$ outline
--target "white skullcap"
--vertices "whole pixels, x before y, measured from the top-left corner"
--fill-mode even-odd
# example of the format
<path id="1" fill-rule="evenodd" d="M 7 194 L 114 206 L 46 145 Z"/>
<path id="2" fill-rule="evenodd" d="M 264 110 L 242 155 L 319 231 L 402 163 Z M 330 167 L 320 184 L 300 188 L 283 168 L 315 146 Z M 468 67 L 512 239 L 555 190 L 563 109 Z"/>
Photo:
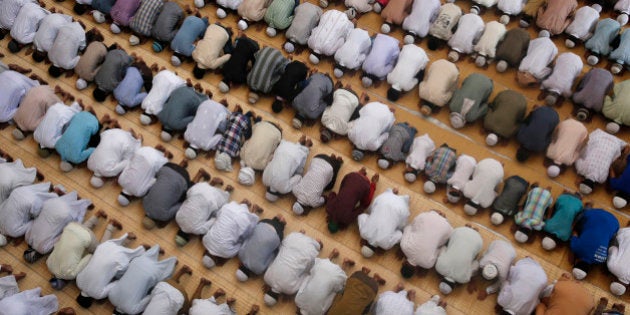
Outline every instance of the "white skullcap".
<path id="1" fill-rule="evenodd" d="M 213 259 L 209 256 L 208 255 L 204 255 L 202 259 L 202 263 L 205 268 L 209 269 L 213 268 L 216 264 Z"/>
<path id="2" fill-rule="evenodd" d="M 614 196 L 612 201 L 615 208 L 618 209 L 624 208 L 627 204 L 627 201 L 623 198 L 618 196 Z"/>
<path id="3" fill-rule="evenodd" d="M 265 197 L 268 201 L 273 202 L 277 201 L 279 198 L 278 196 L 269 192 L 266 192 Z"/>
<path id="4" fill-rule="evenodd" d="M 277 34 L 277 32 L 275 28 L 271 27 L 267 27 L 266 32 L 266 34 L 270 37 L 275 37 Z"/>
<path id="5" fill-rule="evenodd" d="M 496 134 L 492 133 L 491 133 L 489 134 L 488 134 L 485 141 L 488 146 L 495 146 L 498 142 L 498 137 Z"/>
<path id="6" fill-rule="evenodd" d="M 309 61 L 314 64 L 318 64 L 320 60 L 319 59 L 316 55 L 312 54 L 310 54 L 309 57 Z"/>
<path id="7" fill-rule="evenodd" d="M 432 181 L 428 181 L 424 183 L 424 187 L 423 188 L 425 193 L 430 194 L 434 193 L 436 189 L 436 185 Z"/>
<path id="8" fill-rule="evenodd" d="M 626 290 L 626 287 L 622 284 L 618 282 L 615 281 L 610 284 L 610 292 L 617 296 L 621 296 L 625 294 Z"/>
<path id="9" fill-rule="evenodd" d="M 242 167 L 239 172 L 238 176 L 238 180 L 240 184 L 247 186 L 251 186 L 254 184 L 255 180 L 255 172 L 253 168 L 249 167 Z"/>
<path id="10" fill-rule="evenodd" d="M 381 29 L 380 27 L 381 33 L 386 34 L 390 33 L 391 29 L 391 26 L 389 24 L 386 23 L 382 24 Z"/>
<path id="11" fill-rule="evenodd" d="M 93 175 L 90 180 L 90 184 L 95 188 L 99 188 L 103 186 L 104 184 L 104 182 L 102 178 L 95 175 Z"/>
<path id="12" fill-rule="evenodd" d="M 151 124 L 151 119 L 148 115 L 144 114 L 141 114 L 140 119 L 141 124 L 143 125 L 147 125 Z"/>
<path id="13" fill-rule="evenodd" d="M 118 204 L 124 207 L 128 205 L 129 205 L 130 201 L 126 197 L 121 194 L 119 194 L 117 198 Z"/>
<path id="14" fill-rule="evenodd" d="M 6 246 L 8 244 L 8 240 L 7 239 L 4 235 L 0 234 L 0 247 Z"/>
<path id="15" fill-rule="evenodd" d="M 333 73 L 336 78 L 341 78 L 344 74 L 344 73 L 341 69 L 337 68 L 334 68 Z"/>
<path id="16" fill-rule="evenodd" d="M 181 59 L 178 57 L 174 55 L 172 55 L 170 60 L 172 65 L 176 67 L 179 67 L 181 64 Z"/>
<path id="17" fill-rule="evenodd" d="M 482 271 L 482 275 L 484 279 L 488 280 L 492 280 L 496 278 L 498 274 L 498 270 L 495 264 L 489 264 L 485 266 L 484 266 Z"/>
<path id="18" fill-rule="evenodd" d="M 193 1 L 195 6 L 195 7 L 199 8 L 203 8 L 205 5 L 205 1 L 203 0 L 195 0 Z"/>
<path id="19" fill-rule="evenodd" d="M 372 79 L 366 76 L 363 76 L 361 80 L 363 87 L 370 87 L 373 83 Z"/>
<path id="20" fill-rule="evenodd" d="M 451 293 L 453 289 L 450 285 L 445 282 L 440 282 L 439 285 L 439 289 L 442 294 L 447 295 Z"/>
<path id="21" fill-rule="evenodd" d="M 189 147 L 187 149 L 186 147 L 185 154 L 186 158 L 190 159 L 191 160 L 195 159 L 197 156 L 197 154 L 194 149 L 193 149 Z"/>
<path id="22" fill-rule="evenodd" d="M 455 204 L 458 203 L 461 197 L 459 196 L 457 196 L 447 193 L 447 200 L 451 203 Z"/>
<path id="23" fill-rule="evenodd" d="M 480 68 L 485 66 L 486 64 L 486 58 L 483 56 L 480 55 L 476 57 L 475 62 L 476 66 Z"/>
<path id="24" fill-rule="evenodd" d="M 139 44 L 140 42 L 140 38 L 135 35 L 131 35 L 129 39 L 129 41 L 130 45 L 134 46 Z"/>
<path id="25" fill-rule="evenodd" d="M 364 245 L 363 247 L 362 245 L 361 251 L 362 255 L 366 258 L 369 258 L 373 256 L 374 255 L 374 251 L 366 245 Z"/>
<path id="26" fill-rule="evenodd" d="M 566 39 L 565 42 L 565 46 L 568 48 L 573 48 L 575 47 L 575 43 L 574 41 L 570 39 Z"/>
<path id="27" fill-rule="evenodd" d="M 599 61 L 599 58 L 597 56 L 593 55 L 589 55 L 587 58 L 587 63 L 592 66 L 596 65 Z"/>
<path id="28" fill-rule="evenodd" d="M 538 34 L 538 37 L 550 37 L 550 35 L 549 31 L 545 30 L 541 30 Z"/>
<path id="29" fill-rule="evenodd" d="M 556 248 L 556 243 L 552 238 L 548 237 L 544 237 L 542 241 L 542 246 L 544 250 L 550 251 Z"/>
<path id="30" fill-rule="evenodd" d="M 552 165 L 547 168 L 547 174 L 550 178 L 554 178 L 558 176 L 560 173 L 560 167 L 556 165 Z"/>
<path id="31" fill-rule="evenodd" d="M 127 111 L 126 110 L 121 104 L 117 104 L 115 108 L 115 112 L 119 115 L 125 115 Z"/>
<path id="32" fill-rule="evenodd" d="M 452 112 L 450 115 L 450 122 L 452 127 L 456 129 L 460 129 L 463 128 L 466 122 L 465 119 L 460 113 Z"/>
<path id="33" fill-rule="evenodd" d="M 270 307 L 273 306 L 277 303 L 277 300 L 270 295 L 269 294 L 265 294 L 263 299 L 264 299 L 265 306 L 266 305 Z"/>
<path id="34" fill-rule="evenodd" d="M 502 224 L 504 220 L 504 216 L 501 213 L 497 212 L 492 213 L 492 214 L 490 219 L 492 224 L 497 225 L 498 225 Z"/>
<path id="35" fill-rule="evenodd" d="M 218 8 L 216 12 L 217 17 L 220 19 L 224 19 L 227 15 L 226 11 L 224 9 L 220 8 Z"/>
<path id="36" fill-rule="evenodd" d="M 243 270 L 237 269 L 236 273 L 236 277 L 239 282 L 246 282 L 248 280 L 248 276 L 242 271 Z"/>
<path id="37" fill-rule="evenodd" d="M 403 40 L 404 44 L 413 44 L 415 41 L 415 39 L 413 35 L 408 34 L 404 36 Z"/>
<path id="38" fill-rule="evenodd" d="M 506 25 L 510 22 L 510 18 L 509 16 L 504 14 L 504 15 L 501 16 L 499 20 L 500 23 Z"/>
<path id="39" fill-rule="evenodd" d="M 60 169 L 64 172 L 69 172 L 74 168 L 72 164 L 66 161 L 61 161 L 60 164 Z"/>
<path id="40" fill-rule="evenodd" d="M 100 24 L 105 22 L 106 20 L 105 16 L 102 12 L 94 10 L 92 14 L 94 19 L 96 23 Z"/>
<path id="41" fill-rule="evenodd" d="M 169 132 L 165 131 L 161 131 L 160 138 L 165 142 L 170 142 L 172 140 L 172 136 Z"/>
<path id="42" fill-rule="evenodd" d="M 557 100 L 558 99 L 556 95 L 552 94 L 548 94 L 545 98 L 546 105 L 548 106 L 552 106 L 556 104 Z"/>
<path id="43" fill-rule="evenodd" d="M 577 268 L 573 268 L 572 271 L 572 273 L 575 279 L 578 280 L 583 280 L 587 275 L 587 273 L 583 270 Z"/>
<path id="44" fill-rule="evenodd" d="M 517 242 L 522 243 L 526 243 L 528 240 L 528 236 L 524 233 L 521 231 L 519 230 L 515 232 L 514 236 Z"/>
<path id="45" fill-rule="evenodd" d="M 606 126 L 606 131 L 611 134 L 615 134 L 618 133 L 620 129 L 620 125 L 618 123 L 614 122 L 609 122 Z"/>
<path id="46" fill-rule="evenodd" d="M 594 4 L 590 6 L 592 7 L 592 8 L 599 13 L 602 11 L 602 6 L 599 4 Z"/>
<path id="47" fill-rule="evenodd" d="M 478 208 L 476 206 L 469 204 L 471 203 L 466 203 L 464 207 L 464 211 L 466 214 L 471 216 L 476 214 L 478 212 Z"/>
<path id="48" fill-rule="evenodd" d="M 506 71 L 508 66 L 507 62 L 505 60 L 500 60 L 497 64 L 496 66 L 496 70 L 501 73 Z"/>
<path id="49" fill-rule="evenodd" d="M 296 201 L 293 205 L 292 209 L 293 211 L 296 215 L 302 215 L 304 213 L 304 209 L 302 205 L 298 202 Z"/>
<path id="50" fill-rule="evenodd" d="M 230 91 L 229 85 L 222 81 L 221 81 L 218 86 L 221 93 L 226 93 Z"/>
<path id="51" fill-rule="evenodd" d="M 377 163 L 380 168 L 383 169 L 388 169 L 390 165 L 390 163 L 387 159 L 381 158 L 382 159 L 378 159 Z"/>
<path id="52" fill-rule="evenodd" d="M 404 174 L 404 177 L 407 182 L 412 183 L 416 181 L 417 177 L 414 173 L 410 172 L 408 172 Z"/>
<path id="53" fill-rule="evenodd" d="M 457 62 L 459 59 L 459 53 L 453 50 L 451 50 L 447 55 L 448 60 L 452 62 Z"/>
<path id="54" fill-rule="evenodd" d="M 244 31 L 245 30 L 248 28 L 248 24 L 247 22 L 243 20 L 239 20 L 239 23 L 238 21 L 237 25 L 239 29 Z"/>
<path id="55" fill-rule="evenodd" d="M 217 170 L 226 171 L 231 171 L 232 169 L 232 160 L 230 156 L 226 153 L 225 152 L 215 153 L 215 160 L 214 158 L 215 167 Z M 240 178 L 240 173 L 239 176 Z"/>
<path id="56" fill-rule="evenodd" d="M 291 53 L 293 53 L 295 50 L 295 45 L 290 42 L 285 42 L 284 46 L 283 46 L 286 52 Z"/>
<path id="57" fill-rule="evenodd" d="M 611 69 L 611 73 L 615 74 L 619 74 L 623 69 L 622 65 L 618 63 L 616 63 L 612 65 Z"/>
<path id="58" fill-rule="evenodd" d="M 76 81 L 75 85 L 78 90 L 82 90 L 86 88 L 88 84 L 87 81 L 81 78 L 80 78 Z"/>
<path id="59" fill-rule="evenodd" d="M 301 129 L 303 123 L 302 122 L 302 121 L 297 118 L 293 118 L 292 121 L 292 126 L 296 129 Z"/>
<path id="60" fill-rule="evenodd" d="M 583 183 L 582 182 L 579 186 L 579 189 L 582 194 L 587 195 L 592 193 L 592 188 L 587 185 Z"/>
<path id="61" fill-rule="evenodd" d="M 629 18 L 627 14 L 622 14 L 617 17 L 617 20 L 621 25 L 622 26 L 626 25 L 628 22 Z"/>

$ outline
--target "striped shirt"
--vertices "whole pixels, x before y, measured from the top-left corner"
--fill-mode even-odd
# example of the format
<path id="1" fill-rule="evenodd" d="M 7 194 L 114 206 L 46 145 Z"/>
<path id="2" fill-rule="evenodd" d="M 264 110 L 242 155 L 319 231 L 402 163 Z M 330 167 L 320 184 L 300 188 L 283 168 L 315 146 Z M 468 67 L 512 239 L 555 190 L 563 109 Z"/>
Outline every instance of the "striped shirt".
<path id="1" fill-rule="evenodd" d="M 26 3 L 20 10 L 11 29 L 10 34 L 12 38 L 21 44 L 28 44 L 32 43 L 41 21 L 47 16 L 50 12 L 38 5 L 33 3 Z"/>
<path id="2" fill-rule="evenodd" d="M 68 15 L 56 13 L 51 14 L 43 18 L 34 36 L 33 41 L 35 48 L 39 51 L 47 52 L 51 49 L 61 27 L 68 24 L 72 22 L 72 17 Z"/>
<path id="3" fill-rule="evenodd" d="M 251 90 L 263 93 L 269 93 L 274 85 L 280 78 L 285 66 L 289 63 L 288 59 L 284 57 L 280 51 L 272 47 L 264 47 L 255 54 L 255 62 L 247 77 L 247 83 Z"/>
<path id="4" fill-rule="evenodd" d="M 313 158 L 308 170 L 297 185 L 293 187 L 293 193 L 301 205 L 316 208 L 324 204 L 325 199 L 322 195 L 323 191 L 328 187 L 336 174 L 334 168 L 328 160 L 328 156 L 324 155 L 325 156 L 318 155 Z"/>
<path id="5" fill-rule="evenodd" d="M 12 29 L 14 23 L 17 16 L 18 16 L 19 12 L 23 5 L 27 3 L 37 3 L 33 0 L 4 0 L 0 2 L 0 28 L 8 30 Z"/>
<path id="6" fill-rule="evenodd" d="M 451 171 L 455 165 L 457 156 L 455 150 L 449 147 L 445 144 L 435 150 L 429 157 L 424 170 L 425 174 L 430 181 L 437 183 L 446 183 L 451 174 Z"/>
<path id="7" fill-rule="evenodd" d="M 516 214 L 515 218 L 515 223 L 519 226 L 537 230 L 541 230 L 545 224 L 543 221 L 546 210 L 553 204 L 553 198 L 550 191 L 539 187 L 535 187 L 529 191 L 523 210 Z"/>

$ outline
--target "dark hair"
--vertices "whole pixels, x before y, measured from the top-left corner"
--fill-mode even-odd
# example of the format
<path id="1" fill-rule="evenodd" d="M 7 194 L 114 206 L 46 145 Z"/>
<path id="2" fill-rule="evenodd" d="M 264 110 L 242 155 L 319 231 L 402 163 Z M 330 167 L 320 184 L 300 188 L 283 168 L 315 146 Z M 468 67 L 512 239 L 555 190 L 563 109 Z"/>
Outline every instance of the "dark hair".
<path id="1" fill-rule="evenodd" d="M 49 75 L 55 78 L 58 78 L 63 73 L 62 69 L 56 66 L 52 65 L 51 65 L 48 70 Z"/>
<path id="2" fill-rule="evenodd" d="M 400 90 L 394 89 L 392 86 L 387 92 L 387 96 L 388 100 L 392 101 L 396 101 L 399 99 L 401 92 Z"/>
<path id="3" fill-rule="evenodd" d="M 528 150 L 522 147 L 519 147 L 518 151 L 517 149 L 516 157 L 519 162 L 524 162 L 528 159 L 530 154 Z"/>
<path id="4" fill-rule="evenodd" d="M 193 70 L 193 74 L 195 78 L 199 80 L 203 78 L 205 74 L 206 70 L 202 69 L 197 65 L 196 64 Z"/>

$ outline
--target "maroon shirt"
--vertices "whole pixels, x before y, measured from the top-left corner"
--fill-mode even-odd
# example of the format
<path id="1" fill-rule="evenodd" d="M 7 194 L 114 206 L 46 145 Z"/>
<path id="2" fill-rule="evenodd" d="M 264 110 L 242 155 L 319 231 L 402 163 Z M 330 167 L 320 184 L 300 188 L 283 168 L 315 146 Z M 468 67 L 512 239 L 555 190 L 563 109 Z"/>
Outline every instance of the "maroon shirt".
<path id="1" fill-rule="evenodd" d="M 337 223 L 342 226 L 346 226 L 354 222 L 357 218 L 369 205 L 373 197 L 376 185 L 369 180 L 366 176 L 358 172 L 353 172 L 346 175 L 342 180 L 338 194 L 331 192 L 326 204 L 326 211 L 329 217 L 329 220 Z"/>

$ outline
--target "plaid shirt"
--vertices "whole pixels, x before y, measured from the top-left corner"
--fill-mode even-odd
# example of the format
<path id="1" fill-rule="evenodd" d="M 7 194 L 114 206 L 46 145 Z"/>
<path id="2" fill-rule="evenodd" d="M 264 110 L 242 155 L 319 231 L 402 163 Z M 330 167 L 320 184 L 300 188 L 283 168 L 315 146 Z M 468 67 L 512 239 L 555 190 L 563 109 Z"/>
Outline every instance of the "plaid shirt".
<path id="1" fill-rule="evenodd" d="M 244 114 L 237 112 L 233 112 L 229 118 L 226 130 L 217 146 L 217 152 L 223 152 L 229 155 L 233 158 L 239 157 L 241 147 L 244 141 L 251 136 L 251 127 L 252 129 L 250 114 Z"/>
<path id="2" fill-rule="evenodd" d="M 129 25 L 132 30 L 139 35 L 147 37 L 151 36 L 151 31 L 156 20 L 164 4 L 164 0 L 144 0 L 141 4 L 135 15 L 133 17 Z"/>
<path id="3" fill-rule="evenodd" d="M 526 227 L 532 229 L 541 230 L 544 226 L 543 218 L 547 208 L 551 206 L 553 201 L 553 198 L 550 191 L 539 187 L 534 187 L 529 193 L 523 210 L 516 214 L 515 219 L 516 224 L 522 227 Z"/>
<path id="4" fill-rule="evenodd" d="M 443 145 L 435 150 L 430 156 L 425 168 L 425 174 L 429 180 L 435 183 L 441 184 L 446 182 L 451 173 L 451 169 L 455 166 L 456 160 L 456 151 L 446 145 Z"/>

